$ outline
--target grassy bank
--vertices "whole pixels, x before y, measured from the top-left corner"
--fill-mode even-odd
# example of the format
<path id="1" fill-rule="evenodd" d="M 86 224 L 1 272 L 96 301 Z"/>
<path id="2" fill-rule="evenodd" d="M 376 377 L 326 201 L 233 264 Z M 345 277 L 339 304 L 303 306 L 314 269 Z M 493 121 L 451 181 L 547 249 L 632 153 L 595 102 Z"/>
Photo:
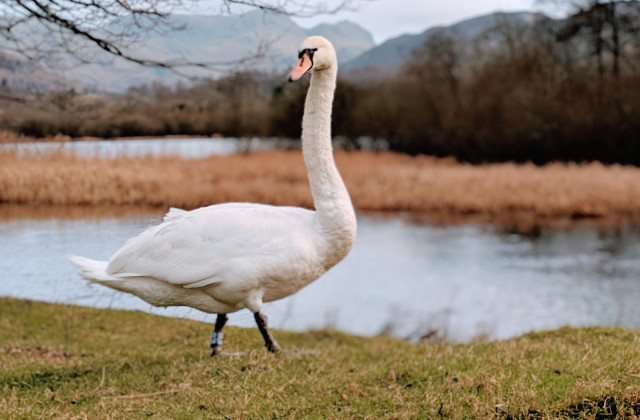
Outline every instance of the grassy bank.
<path id="1" fill-rule="evenodd" d="M 477 166 L 457 163 L 453 160 L 427 157 L 411 157 L 395 153 L 336 152 L 336 160 L 357 209 L 376 211 L 406 211 L 416 213 L 457 215 L 478 215 L 495 218 L 516 214 L 539 218 L 602 218 L 624 215 L 638 216 L 640 212 L 640 168 L 616 165 L 606 166 L 596 163 L 580 165 L 572 164 L 552 164 L 540 167 L 532 165 L 498 164 Z M 300 151 L 274 151 L 244 155 L 220 156 L 190 161 L 171 158 L 123 158 L 114 160 L 82 159 L 58 153 L 17 158 L 14 152 L 0 153 L 0 203 L 34 205 L 104 205 L 196 208 L 204 205 L 229 201 L 246 201 L 312 207 L 312 200 Z"/>
<path id="2" fill-rule="evenodd" d="M 606 328 L 569 329 L 533 334 L 503 342 L 465 344 L 435 343 L 412 344 L 384 337 L 360 338 L 328 331 L 299 334 L 275 331 L 276 338 L 289 352 L 273 356 L 264 351 L 258 330 L 229 327 L 226 333 L 225 351 L 242 354 L 212 359 L 206 354 L 210 325 L 194 321 L 165 318 L 137 312 L 99 310 L 2 298 L 0 304 L 0 418 L 101 418 L 244 419 L 270 418 L 492 418 L 624 418 L 640 414 L 640 333 Z"/>

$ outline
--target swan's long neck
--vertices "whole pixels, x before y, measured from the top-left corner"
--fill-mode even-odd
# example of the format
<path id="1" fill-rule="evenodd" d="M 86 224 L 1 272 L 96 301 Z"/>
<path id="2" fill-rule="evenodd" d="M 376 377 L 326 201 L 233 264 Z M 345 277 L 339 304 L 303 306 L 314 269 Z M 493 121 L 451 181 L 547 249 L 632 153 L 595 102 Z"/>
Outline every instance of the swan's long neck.
<path id="1" fill-rule="evenodd" d="M 335 164 L 332 151 L 331 136 L 331 113 L 336 81 L 337 67 L 313 72 L 306 100 L 302 126 L 302 145 L 304 160 L 307 168 L 309 181 L 316 211 L 316 220 L 323 236 L 327 239 L 327 248 L 330 255 L 327 255 L 327 265 L 333 265 L 342 259 L 349 251 L 355 238 L 356 228 L 356 220 L 354 210 L 347 190 Z"/>

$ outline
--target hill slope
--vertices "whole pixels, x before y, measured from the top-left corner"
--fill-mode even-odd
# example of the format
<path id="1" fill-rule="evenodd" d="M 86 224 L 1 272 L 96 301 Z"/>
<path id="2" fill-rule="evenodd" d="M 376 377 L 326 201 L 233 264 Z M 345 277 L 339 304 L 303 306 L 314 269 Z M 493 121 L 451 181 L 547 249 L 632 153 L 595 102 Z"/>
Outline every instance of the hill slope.
<path id="1" fill-rule="evenodd" d="M 549 19 L 540 13 L 524 12 L 514 13 L 495 13 L 465 20 L 451 26 L 430 28 L 421 33 L 412 35 L 404 35 L 387 41 L 365 52 L 341 66 L 343 71 L 359 70 L 370 67 L 390 70 L 397 69 L 406 59 L 411 58 L 412 52 L 423 46 L 428 39 L 436 34 L 440 34 L 453 38 L 462 43 L 469 43 L 479 37 L 484 33 L 499 24 L 517 25 L 530 25 L 542 19 Z"/>
<path id="2" fill-rule="evenodd" d="M 371 34 L 356 24 L 343 22 L 333 25 L 320 25 L 309 30 L 303 29 L 286 16 L 254 11 L 240 15 L 173 15 L 168 18 L 168 26 L 177 30 L 157 29 L 141 35 L 130 43 L 127 52 L 138 57 L 164 61 L 178 60 L 207 63 L 213 63 L 213 70 L 190 67 L 181 67 L 178 72 L 193 77 L 214 77 L 233 68 L 225 63 L 245 60 L 241 64 L 235 63 L 233 70 L 256 69 L 270 71 L 283 71 L 292 64 L 301 41 L 310 34 L 322 34 L 334 43 L 340 61 L 346 61 L 375 46 Z M 172 84 L 181 79 L 179 75 L 167 69 L 140 66 L 108 55 L 92 46 L 83 45 L 74 39 L 76 49 L 84 49 L 88 58 L 97 64 L 81 64 L 72 56 L 64 52 L 40 61 L 38 70 L 63 79 L 78 81 L 90 88 L 116 92 L 121 92 L 132 86 L 158 81 L 167 84 Z M 52 46 L 59 41 L 35 25 L 26 24 L 15 31 L 22 31 L 23 38 L 38 46 Z M 134 24 L 129 18 L 125 18 L 112 26 L 115 33 Z M 36 85 L 35 81 L 21 81 L 22 85 Z M 0 53 L 9 46 L 0 42 Z"/>

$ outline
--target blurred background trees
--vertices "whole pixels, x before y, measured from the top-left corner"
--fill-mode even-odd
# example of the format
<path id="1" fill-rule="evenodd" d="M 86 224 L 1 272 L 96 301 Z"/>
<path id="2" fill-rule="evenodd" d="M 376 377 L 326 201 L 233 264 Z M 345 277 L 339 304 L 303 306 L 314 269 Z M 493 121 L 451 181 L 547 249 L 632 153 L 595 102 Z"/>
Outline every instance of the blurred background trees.
<path id="1" fill-rule="evenodd" d="M 601 161 L 640 165 L 640 11 L 637 1 L 610 2 L 582 1 L 571 4 L 573 11 L 569 18 L 561 20 L 541 19 L 530 25 L 515 25 L 504 19 L 472 43 L 463 43 L 444 32 L 433 36 L 406 61 L 401 71 L 388 78 L 357 78 L 353 74 L 341 75 L 336 94 L 333 123 L 335 135 L 342 137 L 351 148 L 371 144 L 361 139 L 383 140 L 391 150 L 414 154 L 429 154 L 454 157 L 469 162 L 530 161 L 540 164 L 552 161 Z M 121 95 L 107 97 L 66 92 L 43 95 L 25 111 L 16 106 L 0 120 L 5 127 L 32 136 L 62 134 L 101 137 L 177 134 L 298 137 L 306 85 L 285 83 L 282 76 L 246 72 L 194 85 L 163 86 L 156 84 L 138 86 Z"/>

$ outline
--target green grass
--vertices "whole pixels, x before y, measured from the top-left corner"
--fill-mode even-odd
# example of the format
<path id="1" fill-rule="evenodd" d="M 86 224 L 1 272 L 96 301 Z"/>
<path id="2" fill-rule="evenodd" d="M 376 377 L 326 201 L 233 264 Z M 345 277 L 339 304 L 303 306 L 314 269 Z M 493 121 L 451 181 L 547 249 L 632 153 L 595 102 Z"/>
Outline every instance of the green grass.
<path id="1" fill-rule="evenodd" d="M 207 345 L 211 326 L 197 321 L 166 318 L 137 312 L 93 309 L 2 298 L 0 302 L 0 418 L 177 419 L 340 419 L 439 418 L 625 418 L 640 415 L 640 332 L 609 328 L 561 329 L 498 342 L 462 344 L 442 343 L 413 344 L 385 337 L 361 338 L 330 331 L 319 331 L 300 334 L 275 331 L 275 336 L 287 352 L 275 355 L 265 352 L 258 330 L 226 327 L 225 351 L 242 353 L 233 357 L 209 358 Z"/>

